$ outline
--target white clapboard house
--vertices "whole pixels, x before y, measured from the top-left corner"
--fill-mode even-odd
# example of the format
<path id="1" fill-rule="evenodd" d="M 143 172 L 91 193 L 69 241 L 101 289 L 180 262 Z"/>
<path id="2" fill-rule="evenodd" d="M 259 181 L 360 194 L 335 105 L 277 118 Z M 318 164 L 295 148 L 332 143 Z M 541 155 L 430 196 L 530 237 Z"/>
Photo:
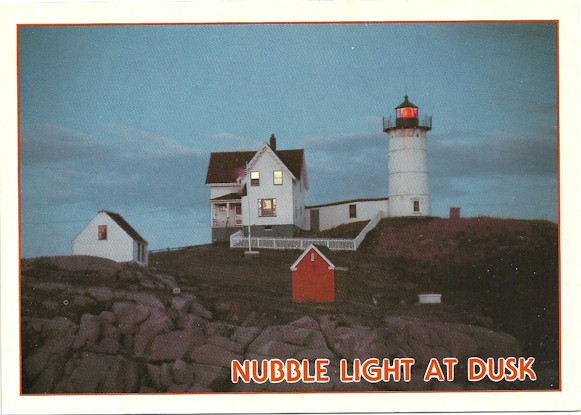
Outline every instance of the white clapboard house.
<path id="1" fill-rule="evenodd" d="M 230 235 L 242 229 L 246 232 L 249 224 L 252 236 L 263 236 L 292 237 L 296 228 L 305 228 L 306 219 L 305 204 L 305 193 L 308 187 L 307 173 L 303 149 L 277 150 L 276 137 L 272 135 L 268 143 L 263 144 L 258 151 L 215 152 L 211 153 L 206 179 L 206 183 L 210 189 L 212 241 L 227 241 Z"/>
<path id="2" fill-rule="evenodd" d="M 107 258 L 117 262 L 135 262 L 144 265 L 148 265 L 148 243 L 122 216 L 117 213 L 101 210 L 78 235 L 72 242 L 72 255 L 87 255 Z"/>

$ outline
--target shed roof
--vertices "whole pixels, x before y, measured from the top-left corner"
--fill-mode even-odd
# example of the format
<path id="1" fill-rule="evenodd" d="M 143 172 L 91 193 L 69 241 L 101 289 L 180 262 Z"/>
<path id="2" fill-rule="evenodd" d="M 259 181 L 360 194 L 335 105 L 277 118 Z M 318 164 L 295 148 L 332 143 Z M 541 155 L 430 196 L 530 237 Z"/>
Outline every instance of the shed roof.
<path id="1" fill-rule="evenodd" d="M 257 151 L 238 151 L 234 152 L 211 152 L 206 179 L 206 184 L 223 183 L 235 183 L 237 178 L 245 171 L 246 164 L 256 155 Z M 278 150 L 274 152 L 296 178 L 301 178 L 304 154 L 304 149 L 292 149 L 290 150 Z"/>
<path id="2" fill-rule="evenodd" d="M 103 212 L 113 219 L 133 240 L 147 244 L 147 241 L 118 213 L 103 210 L 100 212 Z"/>
<path id="3" fill-rule="evenodd" d="M 337 254 L 332 251 L 326 247 L 320 246 L 318 247 L 312 244 L 307 247 L 295 262 L 294 262 L 290 268 L 293 271 L 297 269 L 298 265 L 305 257 L 312 248 L 329 264 L 329 269 L 336 269 L 345 270 L 344 268 L 340 268 L 335 265 L 331 260 L 332 258 L 334 262 L 337 262 Z"/>

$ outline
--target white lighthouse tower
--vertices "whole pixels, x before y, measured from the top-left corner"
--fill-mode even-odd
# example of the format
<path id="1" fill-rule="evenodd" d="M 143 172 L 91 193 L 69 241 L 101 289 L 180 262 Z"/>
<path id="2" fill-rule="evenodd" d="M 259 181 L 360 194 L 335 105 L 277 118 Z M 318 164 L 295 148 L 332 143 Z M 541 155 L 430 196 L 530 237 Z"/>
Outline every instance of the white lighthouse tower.
<path id="1" fill-rule="evenodd" d="M 427 132 L 431 130 L 432 122 L 431 116 L 426 116 L 420 121 L 418 114 L 418 107 L 409 101 L 407 94 L 402 104 L 396 107 L 396 114 L 395 123 L 391 118 L 383 120 L 383 127 L 389 138 L 388 155 L 389 216 L 393 217 L 412 216 L 431 216 L 431 208 L 427 152 Z"/>

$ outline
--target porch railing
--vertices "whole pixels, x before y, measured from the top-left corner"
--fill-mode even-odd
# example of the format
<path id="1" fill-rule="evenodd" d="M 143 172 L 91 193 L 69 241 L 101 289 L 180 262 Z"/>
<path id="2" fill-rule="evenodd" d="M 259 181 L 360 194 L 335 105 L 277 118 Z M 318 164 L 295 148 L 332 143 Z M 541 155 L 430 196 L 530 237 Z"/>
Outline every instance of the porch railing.
<path id="1" fill-rule="evenodd" d="M 311 244 L 328 247 L 331 250 L 355 251 L 363 241 L 368 233 L 375 227 L 383 215 L 381 210 L 362 230 L 357 237 L 353 239 L 333 238 L 299 238 L 265 237 L 250 237 L 250 244 L 252 248 L 273 249 L 283 250 L 288 249 L 297 249 L 304 250 Z M 230 248 L 248 248 L 249 242 L 249 238 L 243 234 L 243 231 L 239 231 L 231 235 L 230 240 Z"/>

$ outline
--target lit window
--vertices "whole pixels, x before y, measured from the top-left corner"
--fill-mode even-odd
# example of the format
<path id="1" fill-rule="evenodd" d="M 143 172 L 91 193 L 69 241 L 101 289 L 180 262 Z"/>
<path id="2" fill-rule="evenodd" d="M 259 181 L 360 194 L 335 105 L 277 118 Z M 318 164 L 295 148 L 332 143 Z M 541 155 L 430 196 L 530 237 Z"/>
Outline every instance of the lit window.
<path id="1" fill-rule="evenodd" d="M 250 174 L 251 182 L 251 186 L 259 186 L 260 184 L 260 173 L 257 171 L 252 171 Z"/>
<path id="2" fill-rule="evenodd" d="M 349 206 L 349 218 L 356 218 L 357 216 L 357 206 L 356 204 L 352 204 L 350 205 Z"/>
<path id="3" fill-rule="evenodd" d="M 420 202 L 416 200 L 417 201 L 413 201 L 413 211 L 415 212 L 419 212 L 420 210 Z"/>
<path id="4" fill-rule="evenodd" d="M 282 171 L 278 170 L 280 171 L 274 171 L 273 174 L 273 181 L 274 185 L 282 185 L 283 183 L 283 176 Z"/>
<path id="5" fill-rule="evenodd" d="M 276 199 L 258 199 L 258 216 L 261 217 L 275 217 L 276 215 Z"/>
<path id="6" fill-rule="evenodd" d="M 107 238 L 107 225 L 98 225 L 98 240 L 106 240 Z"/>

